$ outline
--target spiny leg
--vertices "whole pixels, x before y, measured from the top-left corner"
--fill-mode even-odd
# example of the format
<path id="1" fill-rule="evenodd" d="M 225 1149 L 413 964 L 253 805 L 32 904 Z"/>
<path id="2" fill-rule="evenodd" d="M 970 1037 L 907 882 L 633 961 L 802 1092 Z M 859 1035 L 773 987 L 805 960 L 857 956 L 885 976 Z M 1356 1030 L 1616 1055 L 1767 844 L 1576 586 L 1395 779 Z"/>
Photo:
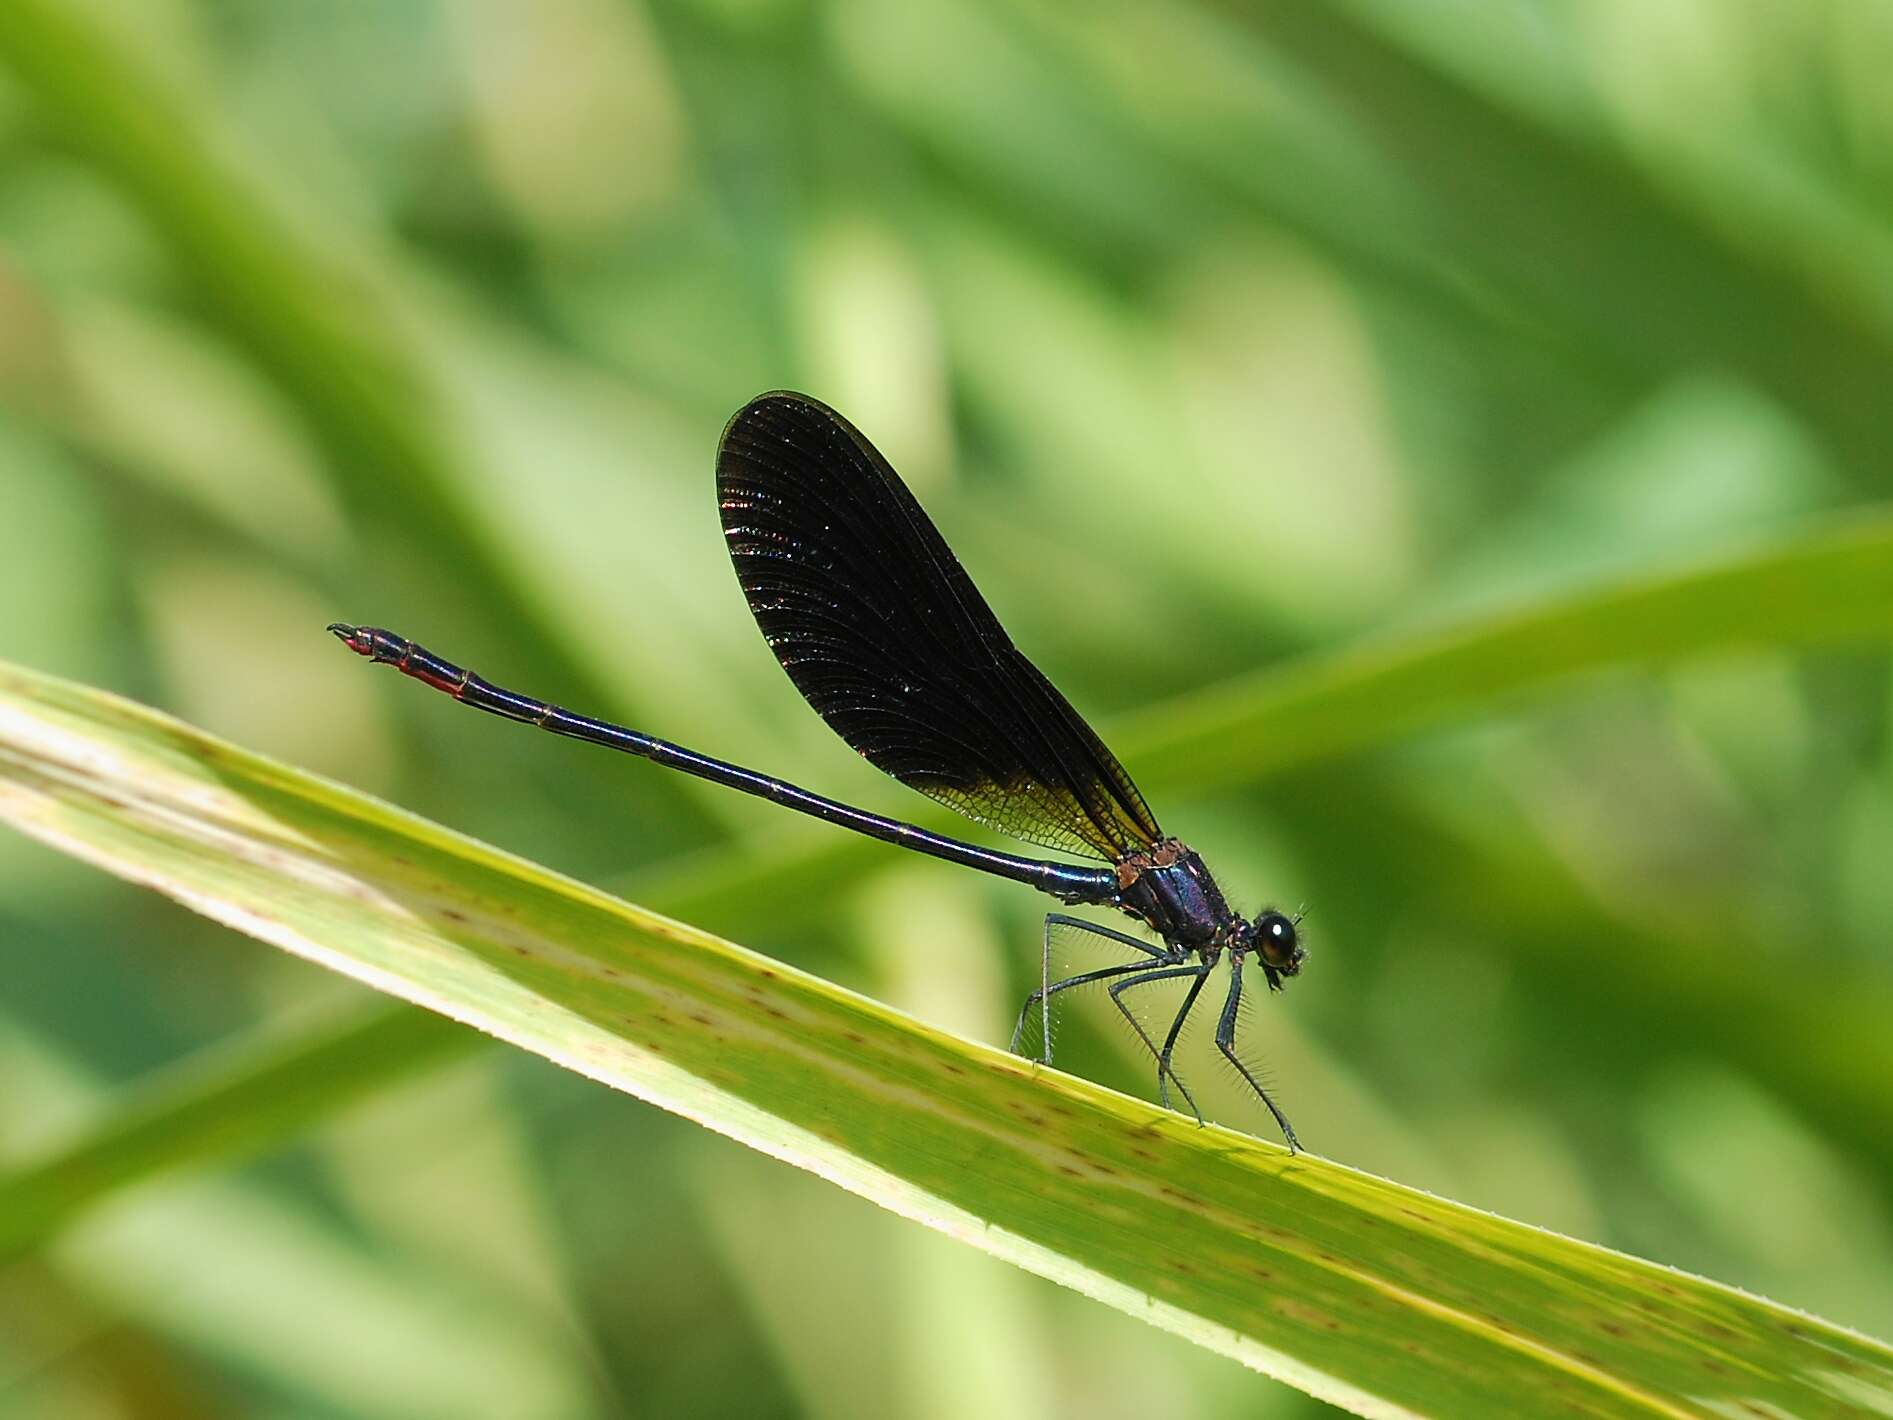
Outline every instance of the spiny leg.
<path id="1" fill-rule="evenodd" d="M 1176 1042 L 1185 1023 L 1206 983 L 1210 970 L 1209 963 L 1204 963 L 1190 986 L 1188 992 L 1166 1037 L 1159 1060 L 1159 1082 L 1161 1103 L 1166 1108 L 1170 1107 L 1167 1077 L 1175 1078 L 1170 1063 Z"/>
<path id="2" fill-rule="evenodd" d="M 1026 1018 L 1035 1002 L 1041 1006 L 1041 1063 L 1051 1064 L 1052 1038 L 1049 1019 L 1049 998 L 1058 991 L 1073 986 L 1142 968 L 1146 963 L 1134 963 L 1119 969 L 1081 974 L 1057 983 L 1050 982 L 1049 969 L 1053 930 L 1059 926 L 1067 926 L 1112 940 L 1158 960 L 1167 960 L 1167 954 L 1139 939 L 1067 914 L 1051 912 L 1045 919 L 1042 937 L 1041 980 L 1040 990 L 1028 998 L 1022 1009 L 1009 1047 L 1014 1054 L 1018 1053 Z"/>
<path id="3" fill-rule="evenodd" d="M 1114 984 L 1108 991 L 1113 1003 L 1129 1022 L 1159 1065 L 1159 1081 L 1161 1086 L 1166 1073 L 1176 1085 L 1200 1125 L 1203 1117 L 1186 1086 L 1168 1067 L 1163 1054 L 1122 1000 L 1120 993 L 1132 987 L 1187 976 L 1198 977 L 1198 987 L 1209 968 L 1205 965 L 1193 964 L 1151 971 Z M 1165 1107 L 1169 1107 L 1166 1091 L 1164 1101 Z"/>
<path id="4" fill-rule="evenodd" d="M 1291 1152 L 1299 1152 L 1301 1147 L 1289 1121 L 1234 1050 L 1234 1038 L 1241 995 L 1242 963 L 1240 955 L 1231 955 L 1231 985 L 1215 1036 L 1217 1047 L 1251 1087 L 1269 1110 L 1281 1129 Z"/>
<path id="5" fill-rule="evenodd" d="M 1034 1005 L 1042 1005 L 1050 996 L 1066 989 L 1147 969 L 1148 964 L 1142 962 L 1099 969 L 1063 979 L 1032 993 L 1023 1006 L 1010 1045 L 1011 1052 L 1017 1054 L 1027 1019 Z M 1051 1064 L 1051 1049 L 1049 1027 L 1049 1013 L 1044 1018 L 1045 1026 L 1040 1063 Z"/>

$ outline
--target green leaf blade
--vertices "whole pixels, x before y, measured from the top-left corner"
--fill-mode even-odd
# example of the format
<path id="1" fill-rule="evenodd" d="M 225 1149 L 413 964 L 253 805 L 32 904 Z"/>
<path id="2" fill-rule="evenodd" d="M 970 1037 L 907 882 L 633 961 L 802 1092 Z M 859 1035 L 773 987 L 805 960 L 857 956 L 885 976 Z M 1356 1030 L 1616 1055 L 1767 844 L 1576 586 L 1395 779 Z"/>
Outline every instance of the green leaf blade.
<path id="1" fill-rule="evenodd" d="M 1704 1416 L 1738 1400 L 1807 1415 L 1847 1415 L 1861 1394 L 1893 1393 L 1893 1355 L 1876 1343 L 1719 1286 L 1505 1221 L 1147 1105 L 928 1028 L 865 999 L 354 794 L 275 765 L 118 699 L 18 670 L 0 670 L 0 813 L 27 832 L 256 936 L 681 1114 L 937 1229 L 1365 1415 L 1555 1412 Z"/>

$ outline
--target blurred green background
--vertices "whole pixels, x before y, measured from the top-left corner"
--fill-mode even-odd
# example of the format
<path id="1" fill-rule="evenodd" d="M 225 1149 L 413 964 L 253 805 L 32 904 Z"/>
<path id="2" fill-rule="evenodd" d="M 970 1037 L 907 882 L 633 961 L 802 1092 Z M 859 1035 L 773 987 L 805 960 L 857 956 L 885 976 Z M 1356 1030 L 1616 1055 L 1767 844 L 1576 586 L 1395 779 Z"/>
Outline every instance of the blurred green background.
<path id="1" fill-rule="evenodd" d="M 1893 7 L 1865 0 L 1064 7 L 1030 0 L 586 0 L 98 5 L 12 0 L 0 18 L 0 655 L 111 688 L 626 893 L 822 832 L 757 803 L 471 715 L 345 656 L 321 630 L 333 618 L 389 624 L 510 683 L 896 814 L 922 802 L 872 773 L 805 709 L 759 640 L 723 554 L 710 477 L 722 421 L 760 389 L 806 388 L 850 414 L 921 495 L 1023 648 L 1098 723 L 1299 654 L 1678 564 L 1886 497 L 1893 459 Z M 1893 1324 L 1893 1079 L 1854 1047 L 1893 1022 L 1893 751 L 1883 650 L 1791 657 L 1759 647 L 1657 675 L 1607 675 L 1402 746 L 1202 797 L 1142 787 L 1243 904 L 1307 905 L 1310 969 L 1263 1014 L 1263 1058 L 1311 1148 L 1414 1185 L 1733 1282 L 1885 1336 Z M 1307 1415 L 1319 1404 L 649 1108 L 497 1047 L 389 1090 L 256 1164 L 132 1192 L 0 1274 L 0 1412 L 8 1416 Z M 365 993 L 12 836 L 0 841 L 0 1158 L 25 1158 L 99 1115 L 146 1073 L 218 1042 L 367 1004 Z M 716 904 L 704 925 L 997 1043 L 1036 969 L 1037 898 L 887 850 L 849 879 Z M 1142 1093 L 1145 1073 L 1102 1035 L 1070 1063 Z"/>

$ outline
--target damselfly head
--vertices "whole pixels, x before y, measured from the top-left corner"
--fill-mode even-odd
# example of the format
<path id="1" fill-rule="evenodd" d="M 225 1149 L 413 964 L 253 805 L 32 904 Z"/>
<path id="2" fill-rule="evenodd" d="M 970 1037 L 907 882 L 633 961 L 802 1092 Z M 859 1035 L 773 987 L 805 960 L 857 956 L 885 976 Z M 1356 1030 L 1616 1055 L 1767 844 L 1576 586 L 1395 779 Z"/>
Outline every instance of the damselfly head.
<path id="1" fill-rule="evenodd" d="M 1300 944 L 1295 921 L 1275 909 L 1266 909 L 1258 915 L 1252 927 L 1252 937 L 1254 948 L 1264 965 L 1280 976 L 1294 976 L 1300 971 L 1306 957 L 1306 949 Z"/>

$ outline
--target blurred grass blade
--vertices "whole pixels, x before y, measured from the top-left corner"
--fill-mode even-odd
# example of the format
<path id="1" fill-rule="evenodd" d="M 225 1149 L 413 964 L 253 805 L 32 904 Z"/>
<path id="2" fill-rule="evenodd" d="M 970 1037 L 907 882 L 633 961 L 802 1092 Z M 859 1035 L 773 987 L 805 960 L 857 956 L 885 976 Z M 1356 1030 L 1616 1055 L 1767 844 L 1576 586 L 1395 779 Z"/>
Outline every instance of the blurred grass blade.
<path id="1" fill-rule="evenodd" d="M 1877 509 L 1827 521 L 1788 538 L 1688 567 L 1629 578 L 1553 600 L 1438 627 L 1378 636 L 1341 651 L 1279 666 L 1139 712 L 1111 735 L 1140 781 L 1173 789 L 1239 782 L 1372 747 L 1450 720 L 1494 712 L 1521 695 L 1585 672 L 1615 667 L 1649 667 L 1719 652 L 1816 647 L 1893 640 L 1893 514 Z"/>
<path id="2" fill-rule="evenodd" d="M 1518 1225 L 1172 1114 L 929 1029 L 864 999 L 96 691 L 0 666 L 0 813 L 28 833 L 259 938 L 469 1024 L 822 1175 L 891 1209 L 1363 1414 L 1568 1413 L 1689 1416 L 1731 1412 L 1856 1415 L 1863 1397 L 1893 1396 L 1893 1350 L 1729 1289 Z"/>
<path id="3" fill-rule="evenodd" d="M 209 106 L 171 82 L 125 32 L 122 18 L 65 0 L 10 0 L 0 7 L 0 69 L 16 77 L 41 116 L 133 206 L 222 329 L 291 400 L 328 455 L 325 466 L 358 528 L 397 527 L 411 543 L 432 548 L 431 564 L 454 568 L 455 601 L 470 626 L 484 625 L 538 662 L 535 674 L 547 693 L 579 703 L 610 704 L 613 695 L 532 595 L 518 560 L 504 551 L 508 535 L 476 513 L 455 470 L 458 458 L 451 413 L 390 298 L 395 271 L 375 261 L 369 234 L 347 229 L 334 212 L 295 211 L 267 176 L 269 163 Z M 667 785 L 632 791 L 686 820 L 703 821 L 686 794 Z"/>
<path id="4" fill-rule="evenodd" d="M 1802 537 L 1692 570 L 1594 590 L 1551 604 L 1305 659 L 1139 713 L 1108 736 L 1153 791 L 1247 783 L 1327 757 L 1364 750 L 1456 716 L 1489 713 L 1503 701 L 1573 674 L 1618 665 L 1646 665 L 1743 646 L 1803 647 L 1893 636 L 1893 517 L 1877 513 L 1823 526 Z M 68 1148 L 0 1181 L 0 1254 L 41 1242 L 91 1200 L 164 1169 L 266 1149 L 358 1098 L 469 1052 L 484 1039 L 404 1007 L 373 1006 L 353 1018 L 227 1052 L 157 1082 Z M 756 853 L 707 855 L 638 879 L 636 896 L 664 911 L 733 931 L 811 907 L 884 858 L 885 849 L 851 834 L 823 832 L 794 836 L 791 847 Z M 1863 1082 L 1845 1059 L 1820 1057 L 1811 1092 L 1858 1101 Z M 292 1110 L 277 1089 L 301 1064 L 330 1085 L 299 1085 Z M 1662 1002 L 1669 977 L 1645 972 L 1643 990 Z M 1795 1010 L 1773 982 L 1775 1010 Z M 1668 1009 L 1702 1009 L 1693 996 Z M 1744 997 L 1733 1014 L 1752 1018 Z"/>
<path id="5" fill-rule="evenodd" d="M 1388 23 L 1334 4 L 1217 6 L 1320 82 L 1349 109 L 1413 184 L 1437 231 L 1437 244 L 1577 333 L 1642 368 L 1660 371 L 1705 367 L 1733 369 L 1802 414 L 1862 481 L 1881 484 L 1887 476 L 1886 450 L 1893 445 L 1893 404 L 1881 396 L 1893 341 L 1870 301 L 1837 299 L 1805 255 L 1767 251 L 1761 239 L 1741 245 L 1703 219 L 1663 184 L 1603 141 L 1588 143 L 1522 110 L 1507 106 L 1393 37 Z"/>
<path id="6" fill-rule="evenodd" d="M 0 10 L 0 59 L 66 139 L 130 200 L 226 330 L 297 404 L 334 456 L 329 470 L 360 509 L 419 519 L 417 526 L 480 569 L 469 592 L 494 597 L 480 588 L 512 588 L 511 570 L 474 527 L 458 497 L 421 373 L 413 367 L 375 294 L 375 279 L 345 254 L 306 239 L 238 161 L 208 113 L 159 77 L 146 58 L 87 7 L 50 0 L 21 0 Z"/>
<path id="7" fill-rule="evenodd" d="M 216 1045 L 148 1078 L 113 1101 L 109 1113 L 74 1140 L 0 1179 L 0 1260 L 11 1258 L 51 1236 L 96 1200 L 132 1182 L 263 1150 L 362 1099 L 384 1093 L 390 1080 L 461 1057 L 483 1038 L 442 1017 L 417 1010 L 355 1009 L 330 1013 L 321 1023 L 296 1022 Z"/>

